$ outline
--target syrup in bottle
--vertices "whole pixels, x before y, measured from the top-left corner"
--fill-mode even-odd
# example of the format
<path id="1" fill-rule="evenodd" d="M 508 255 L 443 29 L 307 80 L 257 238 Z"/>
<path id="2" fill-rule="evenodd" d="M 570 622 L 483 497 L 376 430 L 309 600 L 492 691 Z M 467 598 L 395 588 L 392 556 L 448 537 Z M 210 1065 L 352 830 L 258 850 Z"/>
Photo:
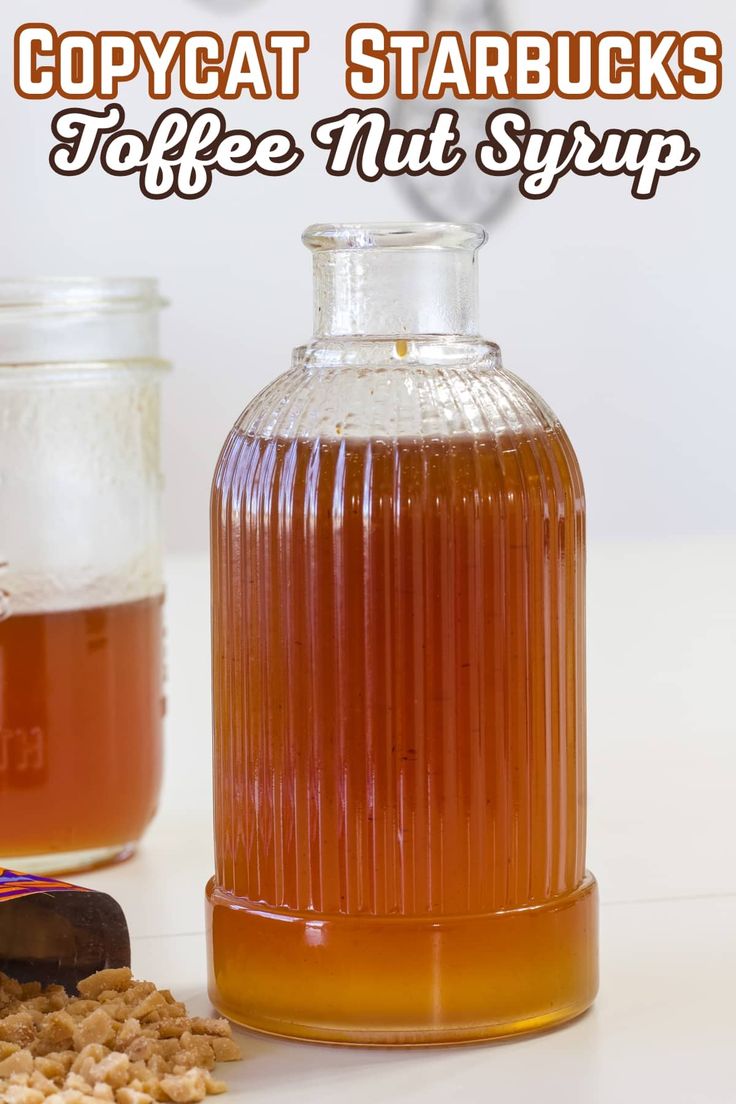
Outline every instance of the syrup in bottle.
<path id="1" fill-rule="evenodd" d="M 476 252 L 485 236 L 478 226 L 390 225 L 314 226 L 304 234 L 315 260 L 315 335 L 284 374 L 250 403 L 227 440 L 217 466 L 212 494 L 212 583 L 216 872 L 208 887 L 212 1000 L 223 1013 L 256 1030 L 315 1040 L 375 1045 L 461 1042 L 527 1032 L 568 1020 L 590 1006 L 597 988 L 597 889 L 585 866 L 584 502 L 579 466 L 563 427 L 533 389 L 503 369 L 499 350 L 477 334 Z"/>

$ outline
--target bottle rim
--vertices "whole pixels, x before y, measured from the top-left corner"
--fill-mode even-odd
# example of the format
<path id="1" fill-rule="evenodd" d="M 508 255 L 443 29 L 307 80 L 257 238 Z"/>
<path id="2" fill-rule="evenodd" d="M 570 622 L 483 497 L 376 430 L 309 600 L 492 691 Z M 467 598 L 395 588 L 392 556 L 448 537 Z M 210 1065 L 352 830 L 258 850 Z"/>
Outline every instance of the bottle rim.
<path id="1" fill-rule="evenodd" d="M 344 251 L 382 249 L 409 249 L 458 250 L 474 252 L 487 241 L 487 233 L 481 224 L 464 224 L 445 222 L 379 222 L 349 223 L 313 223 L 302 233 L 302 242 L 311 252 Z"/>
<path id="2" fill-rule="evenodd" d="M 48 310 L 57 311 L 80 311 L 98 313 L 120 310 L 133 311 L 158 310 L 167 305 L 167 301 L 160 295 L 156 277 L 101 277 L 87 276 L 77 277 L 51 276 L 47 277 L 0 277 L 0 311 Z"/>

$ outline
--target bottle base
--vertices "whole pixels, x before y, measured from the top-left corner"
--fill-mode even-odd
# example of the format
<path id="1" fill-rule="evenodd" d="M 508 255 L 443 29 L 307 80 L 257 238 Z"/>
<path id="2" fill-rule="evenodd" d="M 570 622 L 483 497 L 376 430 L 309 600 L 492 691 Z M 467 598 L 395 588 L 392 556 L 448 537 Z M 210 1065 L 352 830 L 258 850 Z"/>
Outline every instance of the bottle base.
<path id="1" fill-rule="evenodd" d="M 35 854 L 0 859 L 0 868 L 6 868 L 30 874 L 51 875 L 75 873 L 127 861 L 135 852 L 137 843 L 131 842 L 111 846 L 52 853 L 40 855 Z"/>
<path id="2" fill-rule="evenodd" d="M 310 1024 L 289 1024 L 287 1030 L 282 1022 L 271 1027 L 264 1023 L 255 1024 L 241 1019 L 216 1003 L 211 996 L 217 1010 L 233 1022 L 254 1033 L 274 1038 L 333 1046 L 386 1048 L 391 1047 L 408 1049 L 473 1045 L 533 1035 L 560 1027 L 580 1017 L 591 1007 L 594 997 L 579 1006 L 567 1009 L 560 1009 L 548 1015 L 496 1025 L 482 1025 L 475 1027 L 462 1027 L 455 1030 L 442 1028 L 433 1031 L 401 1032 L 392 1030 L 363 1032 L 338 1028 L 331 1029 L 317 1028 Z"/>
<path id="3" fill-rule="evenodd" d="M 213 879 L 207 886 L 211 1001 L 220 1012 L 241 1025 L 263 1033 L 309 1041 L 366 1046 L 427 1046 L 477 1042 L 537 1032 L 563 1023 L 581 1014 L 593 1003 L 597 990 L 597 884 L 589 873 L 574 892 L 539 905 L 478 916 L 450 917 L 340 917 L 269 911 L 216 889 Z"/>

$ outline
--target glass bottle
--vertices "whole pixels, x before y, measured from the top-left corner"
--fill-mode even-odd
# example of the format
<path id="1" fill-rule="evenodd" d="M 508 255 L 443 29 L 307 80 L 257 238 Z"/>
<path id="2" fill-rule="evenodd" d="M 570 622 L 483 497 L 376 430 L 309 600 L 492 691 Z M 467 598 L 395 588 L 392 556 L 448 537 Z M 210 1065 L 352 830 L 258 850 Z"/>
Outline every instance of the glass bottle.
<path id="1" fill-rule="evenodd" d="M 222 1013 L 256 1030 L 313 1040 L 384 1045 L 460 1042 L 532 1031 L 572 1018 L 590 1005 L 597 989 L 597 889 L 585 866 L 584 502 L 579 465 L 560 422 L 529 386 L 502 368 L 499 348 L 477 336 L 476 252 L 486 236 L 476 225 L 315 225 L 303 236 L 315 263 L 315 333 L 309 345 L 295 351 L 292 368 L 251 401 L 225 443 L 215 473 L 212 500 L 212 582 L 216 873 L 208 886 L 211 998 Z"/>
<path id="2" fill-rule="evenodd" d="M 155 812 L 160 787 L 162 748 L 162 601 L 159 436 L 159 384 L 164 364 L 158 356 L 158 313 L 161 303 L 154 280 L 0 280 L 0 865 L 32 872 L 52 872 L 96 865 L 129 854 Z"/>

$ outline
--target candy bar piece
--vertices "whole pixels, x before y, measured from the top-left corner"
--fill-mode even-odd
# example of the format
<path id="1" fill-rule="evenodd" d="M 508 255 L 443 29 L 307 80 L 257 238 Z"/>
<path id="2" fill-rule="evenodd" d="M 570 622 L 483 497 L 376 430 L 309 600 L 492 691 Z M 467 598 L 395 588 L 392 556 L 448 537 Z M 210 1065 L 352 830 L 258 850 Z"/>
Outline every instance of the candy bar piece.
<path id="1" fill-rule="evenodd" d="M 72 993 L 78 982 L 104 970 L 106 975 L 87 982 L 88 988 L 81 996 L 91 999 L 104 990 L 124 990 L 130 982 L 130 946 L 127 925 L 121 907 L 109 895 L 56 880 L 0 868 L 0 971 L 18 982 L 17 999 L 37 1000 L 43 987 L 55 983 Z M 56 997 L 57 1008 L 63 1006 L 62 998 Z"/>

